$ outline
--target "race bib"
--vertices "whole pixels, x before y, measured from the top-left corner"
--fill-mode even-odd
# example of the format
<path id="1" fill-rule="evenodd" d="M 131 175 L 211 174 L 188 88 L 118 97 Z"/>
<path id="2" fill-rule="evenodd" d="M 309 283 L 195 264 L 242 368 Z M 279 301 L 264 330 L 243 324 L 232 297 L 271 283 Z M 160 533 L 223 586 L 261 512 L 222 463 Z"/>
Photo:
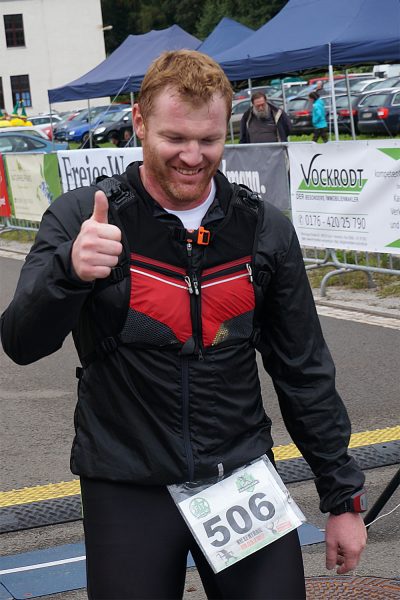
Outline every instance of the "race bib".
<path id="1" fill-rule="evenodd" d="M 167 486 L 169 491 L 215 573 L 219 572 L 276 540 L 299 526 L 306 520 L 302 512 L 292 498 L 279 475 L 266 455 L 236 470 L 227 476 L 219 479 L 205 480 L 200 482 L 179 484 Z"/>

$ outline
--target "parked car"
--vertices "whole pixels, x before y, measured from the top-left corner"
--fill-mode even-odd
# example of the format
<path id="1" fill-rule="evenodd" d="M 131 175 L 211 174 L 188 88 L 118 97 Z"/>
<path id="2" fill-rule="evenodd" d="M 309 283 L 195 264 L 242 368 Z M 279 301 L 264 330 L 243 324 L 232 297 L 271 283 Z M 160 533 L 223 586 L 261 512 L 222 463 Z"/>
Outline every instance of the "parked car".
<path id="1" fill-rule="evenodd" d="M 231 133 L 232 128 L 234 136 L 238 136 L 240 133 L 240 124 L 243 114 L 250 108 L 251 104 L 251 100 L 250 99 L 242 100 L 238 101 L 233 104 L 231 117 L 230 121 L 230 125 L 228 127 L 228 137 Z"/>
<path id="2" fill-rule="evenodd" d="M 291 98 L 287 101 L 286 110 L 292 124 L 292 134 L 305 134 L 312 133 L 313 129 L 311 121 L 312 103 L 307 96 L 296 96 L 298 97 Z"/>
<path id="3" fill-rule="evenodd" d="M 31 126 L 25 125 L 23 126 L 12 126 L 4 128 L 0 128 L 0 132 L 5 132 L 3 131 L 12 132 L 19 132 L 30 133 L 46 140 L 48 140 L 48 139 L 44 132 L 39 128 L 35 126 Z"/>
<path id="4" fill-rule="evenodd" d="M 353 79 L 349 79 L 349 85 L 351 94 L 358 94 L 363 92 L 370 84 L 380 82 L 378 81 L 382 81 L 377 78 L 359 79 L 351 78 Z M 344 81 L 340 81 L 339 84 L 335 89 L 343 89 L 343 91 L 347 91 L 346 82 Z"/>
<path id="5" fill-rule="evenodd" d="M 384 134 L 392 136 L 400 133 L 400 89 L 385 91 L 378 91 L 364 96 L 358 106 L 358 128 L 361 133 L 374 134 Z"/>
<path id="6" fill-rule="evenodd" d="M 128 129 L 132 130 L 132 112 L 131 107 L 126 107 L 114 113 L 98 127 L 94 131 L 93 136 L 95 143 L 103 143 L 108 141 L 110 137 L 115 136 L 122 140 L 124 131 Z"/>
<path id="7" fill-rule="evenodd" d="M 41 115 L 29 117 L 29 121 L 38 129 L 39 129 L 45 134 L 47 138 L 51 140 L 53 135 L 53 127 L 58 123 L 62 122 L 62 118 L 58 115 L 54 114 L 49 114 L 45 115 Z"/>
<path id="8" fill-rule="evenodd" d="M 364 92 L 369 92 L 381 90 L 385 90 L 391 88 L 395 88 L 400 87 L 400 76 L 395 76 L 397 77 L 384 78 L 371 83 L 363 89 Z"/>
<path id="9" fill-rule="evenodd" d="M 309 134 L 313 132 L 312 117 L 312 110 L 313 102 L 306 96 L 299 96 L 288 99 L 287 104 L 286 111 L 292 123 L 292 134 Z M 328 122 L 331 109 L 331 100 L 330 96 L 320 95 L 321 99 L 324 101 L 326 112 L 326 117 Z"/>
<path id="10" fill-rule="evenodd" d="M 54 128 L 54 136 L 56 140 L 64 141 L 85 142 L 89 136 L 89 109 L 85 109 L 70 121 L 67 121 Z M 121 104 L 114 104 L 106 106 L 99 106 L 90 108 L 90 121 L 91 131 L 97 128 L 102 121 L 109 117 L 111 113 L 119 110 L 127 105 Z"/>
<path id="11" fill-rule="evenodd" d="M 272 93 L 273 93 L 278 89 L 276 86 L 268 85 L 258 86 L 250 88 L 246 88 L 237 92 L 233 96 L 233 102 L 241 100 L 250 99 L 253 93 L 258 92 L 264 92 L 267 96 Z"/>
<path id="12" fill-rule="evenodd" d="M 48 153 L 59 150 L 64 150 L 68 149 L 68 143 L 54 143 L 49 140 L 31 132 L 19 131 L 11 131 L 8 129 L 0 131 L 0 154 L 13 152 L 18 153 Z"/>
<path id="13" fill-rule="evenodd" d="M 360 98 L 358 94 L 350 94 L 350 108 L 349 105 L 349 100 L 347 94 L 343 94 L 335 97 L 337 117 L 339 131 L 347 133 L 351 133 L 351 127 L 350 110 L 351 110 L 353 118 L 355 130 L 357 133 L 358 129 L 358 103 Z"/>

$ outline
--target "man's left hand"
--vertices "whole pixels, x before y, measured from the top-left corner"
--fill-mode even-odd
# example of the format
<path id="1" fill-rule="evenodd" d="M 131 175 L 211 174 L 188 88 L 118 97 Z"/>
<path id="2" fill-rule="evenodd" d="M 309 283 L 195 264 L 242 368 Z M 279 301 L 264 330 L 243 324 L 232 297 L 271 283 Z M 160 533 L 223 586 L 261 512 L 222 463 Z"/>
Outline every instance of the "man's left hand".
<path id="1" fill-rule="evenodd" d="M 326 541 L 326 565 L 327 569 L 334 569 L 338 564 L 337 574 L 344 574 L 356 568 L 359 562 L 361 554 L 366 544 L 367 538 L 367 532 L 361 514 L 348 512 L 340 515 L 330 515 L 327 520 L 325 533 Z"/>

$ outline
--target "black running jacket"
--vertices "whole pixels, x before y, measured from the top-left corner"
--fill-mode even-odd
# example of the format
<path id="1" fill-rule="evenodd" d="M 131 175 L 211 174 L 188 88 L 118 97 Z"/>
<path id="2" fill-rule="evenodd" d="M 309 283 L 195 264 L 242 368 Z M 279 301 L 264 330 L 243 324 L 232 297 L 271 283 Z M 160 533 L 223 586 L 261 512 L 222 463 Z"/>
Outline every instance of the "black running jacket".
<path id="1" fill-rule="evenodd" d="M 14 298 L 0 320 L 4 351 L 17 363 L 26 365 L 58 350 L 71 330 L 82 365 L 75 418 L 76 433 L 71 454 L 71 470 L 81 476 L 148 485 L 162 485 L 215 476 L 229 471 L 271 450 L 271 423 L 264 410 L 256 361 L 256 350 L 260 351 L 265 369 L 272 378 L 287 430 L 314 472 L 322 511 L 327 512 L 363 486 L 364 476 L 347 451 L 350 429 L 347 412 L 336 390 L 334 364 L 324 340 L 303 263 L 301 251 L 292 224 L 280 211 L 228 182 L 220 172 L 216 175 L 217 196 L 202 222 L 203 229 L 193 234 L 184 230 L 179 219 L 163 210 L 146 192 L 139 178 L 139 163 L 132 163 L 120 179 L 129 197 L 117 211 L 110 209 L 110 221 L 122 227 L 125 252 L 112 277 L 89 284 L 78 279 L 71 265 L 71 249 L 83 221 L 92 214 L 95 186 L 81 188 L 62 195 L 46 211 L 34 244 L 22 270 Z"/>

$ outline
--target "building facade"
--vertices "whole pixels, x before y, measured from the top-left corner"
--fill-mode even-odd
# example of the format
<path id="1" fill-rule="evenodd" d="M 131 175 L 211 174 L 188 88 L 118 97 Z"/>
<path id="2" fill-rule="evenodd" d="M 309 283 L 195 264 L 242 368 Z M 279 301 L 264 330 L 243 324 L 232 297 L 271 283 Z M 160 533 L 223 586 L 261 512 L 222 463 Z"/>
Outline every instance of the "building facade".
<path id="1" fill-rule="evenodd" d="M 10 113 L 18 100 L 22 99 L 28 116 L 50 111 L 47 90 L 66 84 L 88 72 L 106 58 L 103 26 L 100 0 L 0 0 L 0 107 Z M 60 111 L 87 106 L 87 100 L 58 103 L 52 107 Z M 91 100 L 92 105 L 104 104 L 109 99 L 100 98 Z"/>

